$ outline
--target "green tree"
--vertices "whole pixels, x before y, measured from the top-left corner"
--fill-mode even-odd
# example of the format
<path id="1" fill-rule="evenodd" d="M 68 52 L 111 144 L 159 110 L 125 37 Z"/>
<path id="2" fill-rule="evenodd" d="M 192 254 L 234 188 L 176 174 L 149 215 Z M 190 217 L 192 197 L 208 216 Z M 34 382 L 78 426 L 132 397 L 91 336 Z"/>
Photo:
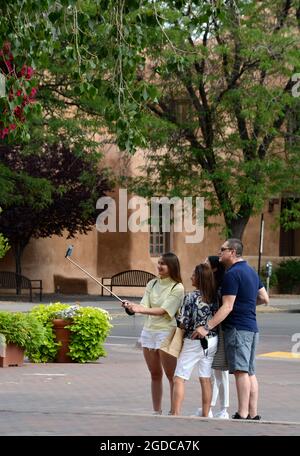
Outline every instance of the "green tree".
<path id="1" fill-rule="evenodd" d="M 8 250 L 9 250 L 10 246 L 9 246 L 7 238 L 4 237 L 2 233 L 0 233 L 0 259 L 4 257 Z M 0 215 L 2 210 L 0 207 Z"/>
<path id="2" fill-rule="evenodd" d="M 283 195 L 286 199 L 283 201 L 280 219 L 280 223 L 284 230 L 296 229 L 300 228 L 300 205 L 299 178 L 300 174 L 299 163 L 300 137 L 300 100 L 298 97 L 295 104 L 288 114 L 287 121 L 287 128 L 285 142 L 285 155 L 287 163 L 287 167 L 293 172 L 286 173 L 286 183 Z"/>
<path id="3" fill-rule="evenodd" d="M 133 150 L 139 145 L 146 143 L 138 126 L 144 84 L 137 85 L 136 73 L 139 65 L 143 65 L 145 60 L 142 51 L 146 43 L 141 25 L 138 21 L 140 1 L 106 0 L 45 0 L 38 2 L 31 0 L 8 0 L 0 3 L 0 50 L 8 43 L 16 66 L 22 66 L 26 61 L 26 66 L 35 69 L 35 78 L 31 79 L 34 86 L 38 77 L 39 84 L 38 99 L 42 104 L 42 117 L 45 123 L 49 122 L 48 114 L 55 114 L 56 119 L 62 119 L 56 109 L 64 110 L 69 107 L 77 116 L 88 115 L 89 120 L 97 123 L 98 130 L 104 124 L 115 134 L 117 143 L 121 149 Z M 10 131 L 8 140 L 12 142 L 21 135 L 23 142 L 31 133 L 26 123 Z M 135 96 L 131 94 L 136 89 Z"/>
<path id="4" fill-rule="evenodd" d="M 8 243 L 6 238 L 4 237 L 2 233 L 0 233 L 0 258 L 3 258 L 9 249 L 10 247 Z"/>
<path id="5" fill-rule="evenodd" d="M 133 152 L 138 147 L 147 145 L 146 177 L 129 182 L 134 190 L 143 195 L 159 194 L 204 196 L 209 206 L 206 212 L 208 226 L 212 216 L 223 214 L 227 232 L 241 238 L 251 215 L 261 210 L 267 197 L 281 192 L 293 178 L 294 190 L 299 188 L 299 169 L 294 167 L 295 157 L 298 163 L 298 149 L 284 149 L 283 145 L 286 138 L 288 113 L 294 108 L 297 100 L 292 93 L 293 75 L 299 73 L 299 32 L 300 10 L 299 0 L 151 0 L 67 0 L 59 2 L 46 0 L 37 3 L 30 0 L 10 0 L 1 4 L 0 36 L 5 37 L 17 51 L 16 60 L 24 61 L 24 53 L 41 78 L 40 96 L 46 112 L 70 107 L 98 127 L 104 125 L 113 133 L 120 148 Z"/>
<path id="6" fill-rule="evenodd" d="M 75 47 L 82 54 L 85 43 L 74 41 L 74 29 L 81 24 L 84 30 L 86 24 L 81 22 L 81 17 L 94 19 L 86 12 L 78 13 L 77 2 L 33 1 L 27 0 L 20 2 L 0 2 L 0 71 L 6 76 L 6 96 L 0 100 L 0 199 L 3 209 L 0 219 L 0 224 L 12 247 L 16 263 L 16 273 L 21 274 L 22 255 L 30 239 L 63 234 L 66 230 L 71 238 L 77 233 L 85 233 L 92 228 L 96 218 L 95 203 L 109 187 L 106 170 L 99 171 L 99 141 L 94 140 L 94 135 L 101 125 L 99 112 L 91 110 L 86 101 L 95 96 L 96 90 L 87 82 L 94 65 L 89 55 L 80 57 L 80 66 L 77 54 L 69 51 Z"/>
<path id="7" fill-rule="evenodd" d="M 61 141 L 55 144 L 45 145 L 41 148 L 39 153 L 27 154 L 20 147 L 5 145 L 0 146 L 0 162 L 11 170 L 14 181 L 13 189 L 14 195 L 8 202 L 3 202 L 0 217 L 0 231 L 7 237 L 14 253 L 16 264 L 16 273 L 21 274 L 21 261 L 24 250 L 31 238 L 42 238 L 54 235 L 63 236 L 66 232 L 71 239 L 76 233 L 85 234 L 92 229 L 97 216 L 96 201 L 110 188 L 105 172 L 98 169 L 99 154 L 88 153 L 84 150 L 79 151 L 66 145 Z"/>
<path id="8" fill-rule="evenodd" d="M 140 79 L 146 83 L 144 96 L 147 109 L 142 120 L 143 133 L 149 144 L 144 169 L 146 175 L 132 180 L 130 186 L 143 196 L 157 194 L 176 196 L 204 196 L 208 205 L 206 212 L 206 221 L 210 226 L 210 217 L 223 213 L 227 235 L 241 238 L 251 215 L 262 210 L 265 200 L 270 196 L 291 188 L 291 177 L 293 182 L 293 192 L 299 190 L 300 178 L 299 169 L 299 147 L 285 148 L 284 143 L 287 137 L 287 119 L 298 100 L 292 95 L 293 77 L 300 70 L 299 47 L 299 2 L 285 1 L 204 1 L 198 2 L 176 1 L 152 2 L 152 14 L 148 12 L 150 19 L 145 21 L 144 33 L 149 37 L 145 52 L 148 64 L 140 74 Z"/>

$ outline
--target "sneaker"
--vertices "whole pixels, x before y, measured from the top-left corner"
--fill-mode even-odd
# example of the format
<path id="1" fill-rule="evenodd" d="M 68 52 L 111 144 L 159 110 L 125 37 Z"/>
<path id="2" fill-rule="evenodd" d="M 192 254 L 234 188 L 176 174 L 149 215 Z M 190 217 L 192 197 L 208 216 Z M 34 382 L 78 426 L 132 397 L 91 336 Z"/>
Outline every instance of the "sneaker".
<path id="1" fill-rule="evenodd" d="M 238 419 L 247 420 L 248 418 L 249 417 L 244 418 L 240 416 L 238 412 L 236 412 L 233 416 L 232 414 L 232 419 Z"/>
<path id="2" fill-rule="evenodd" d="M 229 415 L 226 409 L 222 410 L 214 414 L 214 418 L 223 419 L 229 419 Z"/>
<path id="3" fill-rule="evenodd" d="M 247 420 L 254 420 L 258 421 L 261 420 L 261 416 L 259 415 L 254 416 L 256 417 L 251 418 L 250 415 L 248 415 Z"/>
<path id="4" fill-rule="evenodd" d="M 153 410 L 152 415 L 157 416 L 158 416 L 162 415 L 162 411 L 154 411 Z"/>
<path id="5" fill-rule="evenodd" d="M 198 408 L 196 411 L 194 416 L 202 417 L 202 408 Z M 208 418 L 213 418 L 214 416 L 211 409 L 210 410 L 208 416 Z"/>

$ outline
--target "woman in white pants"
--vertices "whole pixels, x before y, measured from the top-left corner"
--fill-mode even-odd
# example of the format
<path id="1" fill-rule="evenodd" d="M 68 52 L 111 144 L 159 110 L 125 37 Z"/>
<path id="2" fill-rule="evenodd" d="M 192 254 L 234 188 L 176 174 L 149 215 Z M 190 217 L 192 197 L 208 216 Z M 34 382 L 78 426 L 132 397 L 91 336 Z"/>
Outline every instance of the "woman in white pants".
<path id="1" fill-rule="evenodd" d="M 191 278 L 192 284 L 196 289 L 192 292 L 185 296 L 184 302 L 179 315 L 178 320 L 180 327 L 185 330 L 183 347 L 178 359 L 174 377 L 174 385 L 172 407 L 173 415 L 180 415 L 185 389 L 185 382 L 189 380 L 193 370 L 197 366 L 199 379 L 202 392 L 202 416 L 211 418 L 210 409 L 212 397 L 211 376 L 212 370 L 211 366 L 217 349 L 217 342 L 218 340 L 217 331 L 212 330 L 204 339 L 192 339 L 195 329 L 200 326 L 206 326 L 209 319 L 212 318 L 218 307 L 216 300 L 216 292 L 213 272 L 208 264 L 204 263 L 196 266 Z"/>
<path id="2" fill-rule="evenodd" d="M 210 414 L 215 418 L 225 419 L 229 419 L 229 415 L 227 410 L 229 406 L 229 375 L 227 362 L 225 354 L 223 331 L 221 325 L 219 325 L 218 332 L 218 344 L 217 353 L 215 354 L 212 366 L 212 376 L 211 378 L 213 390 L 212 396 L 211 407 L 215 407 L 219 398 L 220 409 L 217 412 L 210 410 Z M 205 261 L 210 265 L 214 274 L 216 285 L 218 291 L 219 305 L 221 305 L 221 287 L 223 278 L 225 271 L 223 264 L 219 262 L 219 256 L 209 256 Z M 196 412 L 196 416 L 202 416 L 202 408 L 198 408 Z"/>

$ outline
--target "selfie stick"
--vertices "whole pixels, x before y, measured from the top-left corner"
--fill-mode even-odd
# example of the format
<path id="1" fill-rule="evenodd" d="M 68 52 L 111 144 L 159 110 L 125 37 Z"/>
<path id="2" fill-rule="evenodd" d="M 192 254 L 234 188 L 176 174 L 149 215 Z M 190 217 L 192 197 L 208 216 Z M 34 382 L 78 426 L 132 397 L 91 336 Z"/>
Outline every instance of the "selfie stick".
<path id="1" fill-rule="evenodd" d="M 67 249 L 65 256 L 68 260 L 86 274 L 92 279 L 99 285 L 102 287 L 118 300 L 122 303 L 125 301 L 121 299 L 121 298 L 114 293 L 108 288 L 99 281 L 94 277 L 87 271 L 79 265 L 73 260 L 69 257 L 72 255 L 73 249 L 73 245 L 70 245 Z M 134 315 L 134 312 L 129 311 L 129 309 L 125 308 L 126 313 L 129 315 Z"/>

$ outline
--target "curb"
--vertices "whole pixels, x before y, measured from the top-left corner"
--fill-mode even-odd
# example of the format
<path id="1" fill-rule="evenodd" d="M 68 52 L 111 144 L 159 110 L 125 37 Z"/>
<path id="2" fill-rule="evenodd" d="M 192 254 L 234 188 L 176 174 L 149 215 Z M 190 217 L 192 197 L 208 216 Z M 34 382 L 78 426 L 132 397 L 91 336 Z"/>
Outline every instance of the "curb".
<path id="1" fill-rule="evenodd" d="M 290 312 L 290 309 L 286 309 L 274 307 L 269 305 L 265 306 L 257 306 L 256 308 L 256 312 L 259 313 L 269 313 L 286 312 Z"/>
<path id="2" fill-rule="evenodd" d="M 273 299 L 300 299 L 300 295 L 298 294 L 270 294 L 269 297 Z"/>
<path id="3" fill-rule="evenodd" d="M 188 416 L 154 415 L 148 412 L 121 412 L 117 410 L 115 411 L 92 411 L 72 410 L 71 412 L 65 411 L 44 411 L 42 412 L 38 410 L 21 410 L 17 411 L 12 409 L 5 408 L 0 410 L 1 413 L 5 413 L 28 414 L 28 413 L 37 415 L 41 414 L 52 415 L 50 414 L 64 415 L 85 416 L 83 415 L 96 416 L 127 417 L 150 418 L 155 420 L 160 419 L 165 420 L 169 419 L 174 420 L 193 420 L 211 423 L 228 423 L 257 425 L 261 424 L 276 425 L 283 425 L 287 426 L 292 425 L 300 426 L 300 422 L 288 421 L 280 421 L 262 420 L 258 421 L 243 419 L 235 420 L 237 419 L 223 419 L 203 417 L 193 416 Z"/>

